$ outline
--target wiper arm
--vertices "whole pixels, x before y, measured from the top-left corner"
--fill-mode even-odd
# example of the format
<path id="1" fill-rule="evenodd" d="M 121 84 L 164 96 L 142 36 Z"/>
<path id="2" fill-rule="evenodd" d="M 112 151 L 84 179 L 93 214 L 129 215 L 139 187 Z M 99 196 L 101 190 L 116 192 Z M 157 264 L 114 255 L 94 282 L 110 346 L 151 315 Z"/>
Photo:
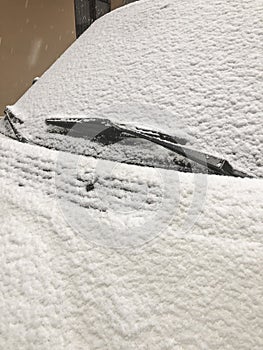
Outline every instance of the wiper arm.
<path id="1" fill-rule="evenodd" d="M 159 145 L 184 157 L 200 165 L 206 166 L 208 169 L 217 174 L 238 177 L 253 177 L 243 172 L 235 169 L 234 169 L 227 160 L 184 146 L 186 142 L 185 139 L 172 136 L 156 131 L 137 127 L 133 127 L 125 124 L 117 124 L 105 119 L 71 118 L 64 119 L 56 118 L 46 119 L 46 124 L 48 125 L 70 129 L 77 125 L 82 126 L 86 125 L 88 128 L 91 123 L 96 123 L 103 128 L 102 130 L 90 139 L 107 145 L 118 142 L 127 137 L 134 137 L 144 139 Z M 85 131 L 87 128 L 74 128 L 72 133 L 82 134 L 81 130 Z"/>
<path id="2" fill-rule="evenodd" d="M 17 121 L 21 124 L 22 122 L 11 113 L 7 107 L 4 112 L 5 115 L 4 120 L 8 121 L 9 124 L 15 136 L 18 140 L 19 141 L 24 143 L 28 143 L 28 141 L 18 130 L 12 121 L 12 120 L 16 120 Z"/>
<path id="3" fill-rule="evenodd" d="M 126 137 L 135 137 L 144 138 L 151 141 L 153 137 L 154 138 L 158 138 L 164 141 L 169 141 L 173 143 L 179 143 L 183 145 L 186 144 L 187 140 L 181 137 L 176 137 L 172 136 L 156 131 L 136 127 L 132 128 L 132 127 L 125 124 L 118 124 L 114 123 L 107 119 L 91 118 L 68 118 L 64 119 L 58 118 L 51 118 L 45 120 L 46 124 L 53 126 L 61 127 L 65 129 L 70 129 L 78 125 L 84 126 L 84 125 L 88 126 L 96 124 L 101 127 L 102 131 L 94 136 L 93 134 L 93 139 L 100 142 L 105 144 L 105 145 L 117 142 Z M 85 136 L 82 131 L 87 131 L 87 129 L 75 128 L 70 131 L 76 134 L 80 134 L 83 136 Z"/>

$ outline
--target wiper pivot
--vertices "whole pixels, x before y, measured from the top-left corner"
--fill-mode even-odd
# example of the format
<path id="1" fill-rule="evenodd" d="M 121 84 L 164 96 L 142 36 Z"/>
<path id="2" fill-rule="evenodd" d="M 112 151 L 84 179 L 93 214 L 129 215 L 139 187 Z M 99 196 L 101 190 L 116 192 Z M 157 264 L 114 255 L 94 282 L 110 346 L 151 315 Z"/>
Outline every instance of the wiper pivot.
<path id="1" fill-rule="evenodd" d="M 24 143 L 28 143 L 27 137 L 26 139 L 20 132 L 19 132 L 14 123 L 17 122 L 18 122 L 21 124 L 23 123 L 20 119 L 14 116 L 11 111 L 7 108 L 6 108 L 4 112 L 5 116 L 4 120 L 7 120 L 14 134 L 18 140 L 19 141 Z"/>

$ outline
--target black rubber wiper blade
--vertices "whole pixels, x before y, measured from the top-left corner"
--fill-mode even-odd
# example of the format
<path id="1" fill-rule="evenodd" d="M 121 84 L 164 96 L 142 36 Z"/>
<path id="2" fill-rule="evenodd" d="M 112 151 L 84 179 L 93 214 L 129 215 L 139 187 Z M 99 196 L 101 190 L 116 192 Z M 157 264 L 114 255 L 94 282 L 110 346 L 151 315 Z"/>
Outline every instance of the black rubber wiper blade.
<path id="1" fill-rule="evenodd" d="M 213 155 L 203 152 L 198 151 L 192 148 L 176 144 L 165 143 L 162 141 L 160 142 L 156 140 L 152 142 L 157 143 L 174 152 L 196 163 L 206 167 L 215 174 L 222 175 L 237 177 L 252 177 L 244 172 L 234 169 L 230 163 L 226 159 L 217 157 Z"/>
<path id="2" fill-rule="evenodd" d="M 187 140 L 185 138 L 168 135 L 161 132 L 143 128 L 137 127 L 133 127 L 126 124 L 118 124 L 111 121 L 107 119 L 93 118 L 68 118 L 64 119 L 60 118 L 50 118 L 45 120 L 47 125 L 60 127 L 66 129 L 71 129 L 74 127 L 73 133 L 81 133 L 81 128 L 75 128 L 79 125 L 85 126 L 84 125 L 88 126 L 95 123 L 104 127 L 104 129 L 99 133 L 94 138 L 102 140 L 105 132 L 105 144 L 107 144 L 107 138 L 113 142 L 117 142 L 121 139 L 128 137 L 137 137 L 146 139 L 151 141 L 152 138 L 158 138 L 164 141 L 175 143 L 186 144 Z M 109 127 L 112 132 L 112 136 L 108 129 Z"/>
<path id="3" fill-rule="evenodd" d="M 198 151 L 192 148 L 185 146 L 186 139 L 165 134 L 158 131 L 136 127 L 125 124 L 118 124 L 106 119 L 93 118 L 70 118 L 64 119 L 56 118 L 52 118 L 45 121 L 47 125 L 55 126 L 70 129 L 77 125 L 82 126 L 85 124 L 88 127 L 90 123 L 96 123 L 103 126 L 102 131 L 92 137 L 92 141 L 100 142 L 106 145 L 118 142 L 127 137 L 134 137 L 148 140 L 153 143 L 157 144 L 198 164 L 206 167 L 215 174 L 237 177 L 252 177 L 252 176 L 244 172 L 234 169 L 230 163 L 225 159 L 217 157 L 201 151 Z"/>

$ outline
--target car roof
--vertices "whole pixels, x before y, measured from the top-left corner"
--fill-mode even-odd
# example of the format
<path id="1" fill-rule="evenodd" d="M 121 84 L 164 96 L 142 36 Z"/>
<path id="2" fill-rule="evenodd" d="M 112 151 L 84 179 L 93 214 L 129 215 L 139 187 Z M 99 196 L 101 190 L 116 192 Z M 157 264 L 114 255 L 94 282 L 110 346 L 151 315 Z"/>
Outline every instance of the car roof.
<path id="1" fill-rule="evenodd" d="M 262 24 L 258 1 L 241 2 L 236 0 L 225 2 L 154 0 L 145 0 L 130 5 L 107 15 L 97 21 L 70 47 L 26 94 L 10 109 L 17 116 L 25 121 L 24 130 L 32 139 L 45 128 L 44 118 L 55 116 L 86 116 L 107 118 L 120 122 L 129 122 L 161 129 L 171 134 L 183 131 L 189 136 L 189 144 L 195 148 L 225 157 L 237 167 L 251 172 L 258 176 L 263 176 L 261 153 L 262 153 L 262 112 L 263 108 L 261 71 L 262 67 Z"/>

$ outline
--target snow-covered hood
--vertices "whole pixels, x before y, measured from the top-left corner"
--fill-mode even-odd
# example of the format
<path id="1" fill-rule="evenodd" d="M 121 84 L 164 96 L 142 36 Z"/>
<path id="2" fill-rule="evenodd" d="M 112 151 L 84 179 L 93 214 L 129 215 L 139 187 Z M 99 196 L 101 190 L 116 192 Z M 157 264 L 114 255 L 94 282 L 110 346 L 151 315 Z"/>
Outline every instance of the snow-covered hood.
<path id="1" fill-rule="evenodd" d="M 262 176 L 262 112 L 263 108 L 261 72 L 262 68 L 262 4 L 261 0 L 245 1 L 234 0 L 226 1 L 205 1 L 146 0 L 135 3 L 102 18 L 92 25 L 11 109 L 15 115 L 24 120 L 23 131 L 28 137 L 38 141 L 46 131 L 45 118 L 56 116 L 87 116 L 109 118 L 119 122 L 131 122 L 161 129 L 173 134 L 185 129 L 189 136 L 189 143 L 199 149 L 227 158 L 235 167 L 250 171 L 258 176 Z"/>
<path id="2" fill-rule="evenodd" d="M 262 295 L 263 247 L 262 223 L 263 211 L 263 194 L 262 179 L 243 179 L 148 168 L 79 156 L 0 138 L 0 185 L 1 199 L 0 254 L 0 292 L 0 347 L 7 349 L 189 349 L 262 349 L 263 305 Z M 77 41 L 11 109 L 15 115 L 24 120 L 23 132 L 34 141 L 45 132 L 44 118 L 56 115 L 76 115 L 105 116 L 156 127 L 174 134 L 178 125 L 189 135 L 189 142 L 199 148 L 228 156 L 230 161 L 242 168 L 246 167 L 260 178 L 262 171 L 260 157 L 261 137 L 259 63 L 259 12 L 260 2 L 254 1 L 146 1 L 142 0 L 99 20 Z"/>
<path id="3" fill-rule="evenodd" d="M 263 310 L 262 291 L 263 244 L 262 227 L 263 205 L 262 179 L 244 179 L 181 173 L 167 170 L 159 170 L 69 155 L 7 139 L 0 139 L 0 184 L 1 198 L 0 259 L 1 267 L 0 289 L 3 296 L 0 303 L 1 314 L 0 321 L 1 334 L 0 343 L 1 348 L 38 349 L 121 349 L 183 349 L 188 347 L 196 349 L 230 348 L 261 349 L 262 314 Z M 94 182 L 94 189 L 89 188 Z"/>

